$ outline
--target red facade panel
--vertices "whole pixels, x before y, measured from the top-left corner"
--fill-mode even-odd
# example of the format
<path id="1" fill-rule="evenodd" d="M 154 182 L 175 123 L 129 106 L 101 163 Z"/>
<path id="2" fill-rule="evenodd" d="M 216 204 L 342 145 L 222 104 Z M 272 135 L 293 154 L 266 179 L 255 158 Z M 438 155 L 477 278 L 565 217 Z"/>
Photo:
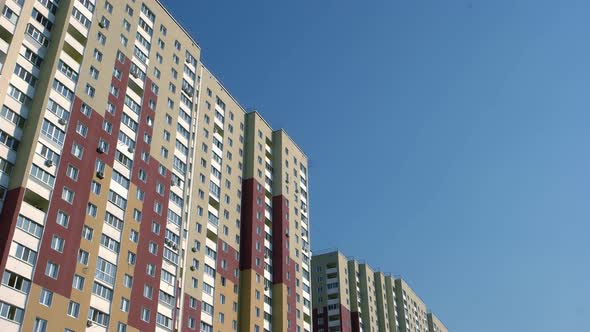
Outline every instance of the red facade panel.
<path id="1" fill-rule="evenodd" d="M 135 270 L 130 302 L 131 306 L 128 319 L 128 324 L 142 331 L 150 331 L 155 329 L 155 317 L 157 309 L 159 289 L 167 216 L 171 178 L 171 173 L 169 169 L 163 177 L 158 171 L 160 163 L 151 156 L 147 163 L 141 159 L 141 152 L 150 152 L 150 145 L 144 139 L 144 135 L 152 136 L 153 130 L 149 123 L 153 123 L 155 111 L 149 108 L 149 100 L 158 101 L 156 97 L 149 88 L 144 90 L 144 94 L 142 104 L 136 144 L 131 182 L 145 193 L 142 212 L 142 220 L 139 231 L 140 237 L 137 249 Z M 151 300 L 143 295 L 144 285 L 152 286 L 153 294 Z M 156 275 L 152 277 L 145 273 L 148 264 L 156 265 Z M 149 322 L 142 320 L 141 315 L 143 307 L 150 310 L 151 314 Z M 154 243 L 158 250 L 156 255 L 149 252 L 150 243 Z M 158 183 L 163 184 L 164 192 L 161 196 L 156 190 Z M 139 176 L 140 169 L 144 171 L 147 175 L 145 182 Z M 152 231 L 153 223 L 159 224 L 159 234 Z M 151 86 L 151 80 L 146 77 L 145 87 Z M 156 203 L 161 207 L 160 213 L 156 212 Z M 151 122 L 147 120 L 151 117 Z"/>
<path id="2" fill-rule="evenodd" d="M 235 273 L 235 270 L 239 272 L 239 268 L 238 251 L 231 246 L 220 239 L 218 239 L 217 248 L 217 265 L 216 270 L 219 275 L 229 280 L 236 285 L 238 284 L 238 277 Z M 225 262 L 225 267 L 223 267 L 222 262 Z M 224 247 L 228 249 L 224 250 Z"/>
<path id="3" fill-rule="evenodd" d="M 264 213 L 265 209 L 264 206 L 265 190 L 254 178 L 243 180 L 242 187 L 241 229 L 240 230 L 241 234 L 240 249 L 240 270 L 253 269 L 262 276 L 264 273 L 264 254 L 263 250 L 256 250 L 256 243 L 260 242 L 260 248 L 264 248 Z M 258 266 L 256 263 L 256 258 L 260 263 Z M 256 203 L 260 200 L 261 204 Z"/>
<path id="4" fill-rule="evenodd" d="M 201 301 L 195 299 L 196 305 L 194 308 L 190 306 L 190 295 L 185 293 L 183 307 L 182 306 L 183 314 L 182 331 L 200 331 L 201 309 Z M 189 318 L 195 319 L 195 323 L 194 328 L 189 328 Z"/>
<path id="5" fill-rule="evenodd" d="M 17 220 L 25 190 L 24 188 L 20 187 L 7 191 L 5 198 L 2 212 L 0 215 L 0 265 L 0 272 L 4 271 L 10 248 Z"/>

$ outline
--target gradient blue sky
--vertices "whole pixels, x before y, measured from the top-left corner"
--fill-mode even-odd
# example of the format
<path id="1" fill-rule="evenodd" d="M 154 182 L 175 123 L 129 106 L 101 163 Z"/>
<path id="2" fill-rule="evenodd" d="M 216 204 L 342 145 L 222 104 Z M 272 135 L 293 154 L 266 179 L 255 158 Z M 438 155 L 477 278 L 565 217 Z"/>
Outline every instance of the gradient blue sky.
<path id="1" fill-rule="evenodd" d="M 200 43 L 204 61 L 246 108 L 255 106 L 274 127 L 284 127 L 310 157 L 312 246 L 316 250 L 337 247 L 347 254 L 367 260 L 373 267 L 404 276 L 452 332 L 493 331 L 588 331 L 590 288 L 589 158 L 590 124 L 590 1 L 445 0 L 345 1 L 163 1 Z"/>

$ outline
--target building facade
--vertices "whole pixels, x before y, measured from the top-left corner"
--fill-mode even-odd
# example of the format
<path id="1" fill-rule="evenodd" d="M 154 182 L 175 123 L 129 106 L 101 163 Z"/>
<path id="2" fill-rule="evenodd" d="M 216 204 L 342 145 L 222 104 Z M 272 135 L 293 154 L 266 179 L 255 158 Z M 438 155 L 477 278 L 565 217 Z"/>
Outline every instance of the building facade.
<path id="1" fill-rule="evenodd" d="M 257 112 L 247 112 L 200 61 L 200 47 L 158 1 L 26 0 L 0 0 L 0 101 L 0 230 L 0 331 L 311 331 L 311 306 L 307 156 L 283 130 L 273 130 Z"/>
<path id="2" fill-rule="evenodd" d="M 364 332 L 380 331 L 403 332 L 449 332 L 436 316 L 427 313 L 425 305 L 404 280 L 372 269 L 368 264 L 353 259 L 349 259 L 339 251 L 313 254 L 312 263 L 313 318 L 313 332 Z M 430 324 L 431 316 L 434 324 Z"/>
<path id="3" fill-rule="evenodd" d="M 437 316 L 432 313 L 428 313 L 427 317 L 428 323 L 429 332 L 448 332 L 448 330 L 444 324 L 439 320 Z"/>

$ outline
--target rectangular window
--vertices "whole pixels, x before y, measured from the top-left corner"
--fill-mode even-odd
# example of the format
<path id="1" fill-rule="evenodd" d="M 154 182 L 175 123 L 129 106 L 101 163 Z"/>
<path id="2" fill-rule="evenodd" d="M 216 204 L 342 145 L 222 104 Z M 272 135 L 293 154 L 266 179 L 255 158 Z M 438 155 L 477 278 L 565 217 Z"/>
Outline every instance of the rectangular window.
<path id="1" fill-rule="evenodd" d="M 75 83 L 78 81 L 78 73 L 72 68 L 63 61 L 64 60 L 59 59 L 57 67 L 57 69 L 70 79 Z"/>
<path id="2" fill-rule="evenodd" d="M 0 317 L 1 317 L 7 320 L 15 322 L 19 324 L 21 324 L 24 316 L 24 310 L 14 305 L 3 302 L 0 301 Z"/>
<path id="3" fill-rule="evenodd" d="M 112 251 L 116 253 L 119 253 L 120 246 L 119 242 L 115 240 L 104 234 L 102 234 L 101 237 L 101 245 L 107 249 Z"/>
<path id="4" fill-rule="evenodd" d="M 58 93 L 68 100 L 72 101 L 74 97 L 74 92 L 68 88 L 62 83 L 58 80 L 54 78 L 53 85 L 53 89 Z"/>
<path id="5" fill-rule="evenodd" d="M 121 298 L 121 303 L 120 307 L 121 311 L 126 312 L 130 311 L 129 310 L 129 307 L 130 303 L 128 299 L 125 298 Z"/>
<path id="6" fill-rule="evenodd" d="M 20 275 L 5 269 L 2 279 L 2 285 L 12 288 L 16 290 L 24 293 L 28 293 L 30 289 L 31 284 L 30 280 Z"/>
<path id="7" fill-rule="evenodd" d="M 108 326 L 110 317 L 109 315 L 92 307 L 90 307 L 88 313 L 88 320 L 92 321 L 98 325 L 105 327 Z"/>
<path id="8" fill-rule="evenodd" d="M 90 227 L 86 225 L 83 226 L 82 234 L 82 238 L 87 239 L 85 240 L 91 241 L 93 237 L 93 229 Z"/>
<path id="9" fill-rule="evenodd" d="M 65 136 L 65 132 L 52 123 L 46 119 L 43 119 L 43 122 L 41 131 L 45 136 L 61 146 L 63 145 L 64 140 Z"/>
<path id="10" fill-rule="evenodd" d="M 62 253 L 63 253 L 64 248 L 65 244 L 65 240 L 55 235 L 54 234 L 51 243 L 51 248 L 56 251 Z"/>
<path id="11" fill-rule="evenodd" d="M 50 261 L 48 261 L 45 270 L 45 275 L 50 277 L 54 279 L 57 279 L 59 274 L 59 269 L 60 269 L 59 265 L 54 263 Z"/>
<path id="12" fill-rule="evenodd" d="M 114 285 L 116 274 L 116 266 L 100 257 L 98 257 L 95 275 L 97 279 L 106 283 L 111 286 L 115 286 Z"/>
<path id="13" fill-rule="evenodd" d="M 79 249 L 77 258 L 78 262 L 82 264 L 87 266 L 88 264 L 89 257 L 89 253 L 82 249 Z"/>
<path id="14" fill-rule="evenodd" d="M 24 216 L 19 214 L 17 218 L 17 222 L 16 226 L 20 229 L 31 235 L 32 235 L 37 238 L 41 238 L 41 236 L 43 232 L 43 226 Z"/>
<path id="15" fill-rule="evenodd" d="M 70 301 L 68 305 L 67 312 L 68 315 L 75 318 L 78 318 L 79 315 L 80 305 L 79 303 L 72 301 Z"/>
<path id="16" fill-rule="evenodd" d="M 94 294 L 109 301 L 111 301 L 113 296 L 113 290 L 97 282 L 94 282 L 92 292 Z"/>
<path id="17" fill-rule="evenodd" d="M 76 274 L 73 279 L 73 283 L 72 287 L 75 289 L 82 291 L 84 287 L 85 279 L 85 278 L 81 276 Z"/>

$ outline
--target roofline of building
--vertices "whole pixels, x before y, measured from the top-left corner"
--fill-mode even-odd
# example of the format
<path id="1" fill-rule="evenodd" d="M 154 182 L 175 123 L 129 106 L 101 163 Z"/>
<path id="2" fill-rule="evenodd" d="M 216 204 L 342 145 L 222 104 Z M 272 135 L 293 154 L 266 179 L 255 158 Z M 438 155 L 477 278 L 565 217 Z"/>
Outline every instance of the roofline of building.
<path id="1" fill-rule="evenodd" d="M 162 2 L 161 0 L 155 0 L 155 1 L 161 8 L 172 20 L 189 38 L 193 43 L 194 45 L 195 46 L 201 50 L 201 48 L 198 42 L 198 41 L 195 40 L 191 34 L 170 12 Z"/>
<path id="2" fill-rule="evenodd" d="M 266 120 L 262 114 L 255 109 L 248 111 L 230 92 L 224 85 L 219 78 L 219 77 L 214 74 L 212 70 L 201 61 L 201 66 L 214 77 L 216 81 L 227 94 L 231 98 L 235 104 L 239 106 L 242 111 L 246 114 L 255 114 L 274 132 L 272 133 L 278 132 L 282 132 L 300 152 L 303 155 L 309 160 L 308 156 L 298 144 L 292 138 L 284 128 L 273 129 L 273 126 Z"/>

